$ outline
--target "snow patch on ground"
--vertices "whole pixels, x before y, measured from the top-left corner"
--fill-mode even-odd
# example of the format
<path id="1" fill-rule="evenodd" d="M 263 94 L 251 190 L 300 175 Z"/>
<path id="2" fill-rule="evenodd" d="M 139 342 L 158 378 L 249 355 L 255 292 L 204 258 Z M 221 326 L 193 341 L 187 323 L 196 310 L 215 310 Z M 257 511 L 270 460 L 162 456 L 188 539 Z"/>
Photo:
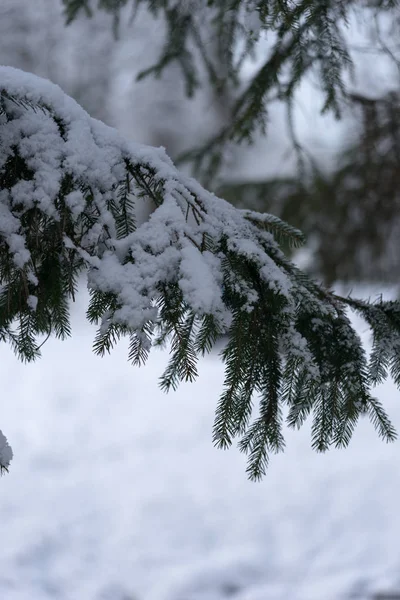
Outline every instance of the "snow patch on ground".
<path id="1" fill-rule="evenodd" d="M 14 456 L 9 475 L 1 479 L 0 509 L 2 518 L 0 597 L 9 600 L 219 600 L 338 600 L 350 597 L 367 598 L 373 590 L 400 588 L 400 515 L 397 498 L 400 489 L 399 444 L 383 445 L 367 420 L 361 422 L 349 450 L 317 455 L 310 450 L 309 431 L 287 432 L 287 452 L 272 458 L 267 476 L 260 484 L 248 482 L 245 473 L 245 458 L 234 449 L 224 452 L 212 448 L 211 433 L 214 409 L 222 382 L 222 371 L 216 357 L 202 361 L 198 383 L 181 386 L 178 392 L 166 395 L 158 390 L 157 380 L 167 359 L 164 353 L 154 353 L 147 367 L 137 370 L 126 363 L 126 345 L 121 343 L 111 356 L 101 359 L 90 353 L 94 330 L 83 321 L 84 297 L 74 309 L 73 338 L 65 342 L 51 341 L 43 348 L 43 358 L 34 365 L 20 365 L 8 347 L 0 346 L 2 369 L 2 404 L 1 425 L 14 449 Z M 400 394 L 388 383 L 378 393 L 400 431 Z"/>

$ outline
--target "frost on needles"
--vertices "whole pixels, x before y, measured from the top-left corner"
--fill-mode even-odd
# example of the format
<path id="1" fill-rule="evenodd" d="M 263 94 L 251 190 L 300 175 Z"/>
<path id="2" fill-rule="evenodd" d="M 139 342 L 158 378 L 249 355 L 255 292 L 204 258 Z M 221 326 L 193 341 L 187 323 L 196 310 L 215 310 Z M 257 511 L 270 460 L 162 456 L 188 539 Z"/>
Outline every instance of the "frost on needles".
<path id="1" fill-rule="evenodd" d="M 124 140 L 116 131 L 93 119 L 58 87 L 45 80 L 9 67 L 0 67 L 0 340 L 10 343 L 21 360 L 32 361 L 40 355 L 39 340 L 52 334 L 62 339 L 70 335 L 69 302 L 74 299 L 79 275 L 85 271 L 91 296 L 86 317 L 99 325 L 93 348 L 100 355 L 109 351 L 121 336 L 129 336 L 129 360 L 135 365 L 144 364 L 152 346 L 169 343 L 170 361 L 159 382 L 163 390 L 175 389 L 181 381 L 194 381 L 198 357 L 210 351 L 222 335 L 227 341 L 221 355 L 225 368 L 225 380 L 215 414 L 214 443 L 224 449 L 238 437 L 240 449 L 248 455 L 248 475 L 254 480 L 264 475 L 270 453 L 284 449 L 283 423 L 298 429 L 309 415 L 312 419 L 312 447 L 319 451 L 348 445 L 359 416 L 366 413 L 384 440 L 395 440 L 395 432 L 381 405 L 371 394 L 371 388 L 391 374 L 400 386 L 400 305 L 396 302 L 366 302 L 337 296 L 318 285 L 286 258 L 280 248 L 280 241 L 301 244 L 303 234 L 273 216 L 237 209 L 204 189 L 196 181 L 179 173 L 162 149 L 151 148 Z M 364 316 L 373 333 L 373 349 L 369 360 L 348 317 L 347 306 Z"/>

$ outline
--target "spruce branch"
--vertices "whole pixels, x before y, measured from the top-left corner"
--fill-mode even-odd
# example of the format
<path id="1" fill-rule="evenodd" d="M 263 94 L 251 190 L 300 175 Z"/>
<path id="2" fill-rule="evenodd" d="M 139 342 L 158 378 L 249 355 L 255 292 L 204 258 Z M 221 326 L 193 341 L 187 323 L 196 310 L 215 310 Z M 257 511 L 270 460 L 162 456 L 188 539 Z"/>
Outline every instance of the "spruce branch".
<path id="1" fill-rule="evenodd" d="M 115 131 L 94 120 L 59 89 L 38 78 L 2 67 L 0 71 L 0 95 L 16 101 L 4 100 L 0 136 L 0 339 L 10 344 L 21 360 L 32 361 L 40 355 L 42 336 L 54 335 L 63 339 L 70 334 L 69 305 L 74 298 L 79 276 L 86 271 L 90 295 L 87 319 L 99 325 L 93 348 L 99 356 L 109 352 L 122 336 L 129 337 L 129 360 L 135 365 L 144 364 L 153 345 L 170 345 L 170 360 L 159 384 L 167 391 L 197 378 L 197 360 L 225 339 L 221 357 L 226 375 L 216 411 L 213 436 L 216 446 L 227 449 L 235 440 L 248 457 L 247 475 L 256 480 L 264 475 L 271 454 L 284 450 L 283 425 L 299 428 L 309 416 L 312 420 L 311 445 L 318 451 L 347 446 L 360 416 L 367 415 L 383 440 L 394 441 L 396 434 L 385 411 L 372 394 L 374 386 L 390 375 L 400 388 L 400 302 L 382 300 L 374 303 L 336 295 L 299 270 L 283 252 L 279 242 L 298 244 L 303 240 L 300 232 L 275 217 L 238 209 L 203 189 L 198 182 L 179 173 L 163 151 L 127 143 Z M 362 315 L 372 331 L 373 347 L 369 359 L 349 318 L 348 309 Z M 154 210 L 140 223 L 136 210 L 142 200 L 151 200 Z"/>

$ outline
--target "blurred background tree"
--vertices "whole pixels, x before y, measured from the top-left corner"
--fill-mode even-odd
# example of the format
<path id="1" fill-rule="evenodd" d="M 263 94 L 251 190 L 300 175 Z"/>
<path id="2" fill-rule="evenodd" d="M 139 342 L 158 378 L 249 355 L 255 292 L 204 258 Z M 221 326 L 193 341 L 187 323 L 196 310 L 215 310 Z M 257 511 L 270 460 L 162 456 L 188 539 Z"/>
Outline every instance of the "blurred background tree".
<path id="1" fill-rule="evenodd" d="M 338 281 L 397 282 L 400 268 L 397 241 L 400 231 L 398 187 L 400 152 L 399 124 L 400 52 L 398 41 L 400 10 L 398 0 L 204 0 L 38 0 L 32 7 L 21 0 L 3 0 L 0 9 L 0 49 L 2 63 L 22 68 L 54 80 L 95 116 L 115 126 L 136 141 L 165 146 L 170 156 L 192 171 L 206 185 L 236 205 L 271 212 L 303 230 L 308 238 L 307 250 L 302 257 L 309 270 L 329 284 Z"/>
<path id="2" fill-rule="evenodd" d="M 215 132 L 203 142 L 207 129 L 202 127 L 202 136 L 186 130 L 185 143 L 190 149 L 180 157 L 191 164 L 197 177 L 237 205 L 274 213 L 305 231 L 309 240 L 309 269 L 330 284 L 337 280 L 397 281 L 399 264 L 396 241 L 399 233 L 397 180 L 399 169 L 398 104 L 400 63 L 397 44 L 400 20 L 399 3 L 395 0 L 246 0 L 211 0 L 206 3 L 187 0 L 179 2 L 136 0 L 100 0 L 97 4 L 86 0 L 63 0 L 70 21 L 97 7 L 112 15 L 115 26 L 126 21 L 125 9 L 147 9 L 155 19 L 162 20 L 165 28 L 163 44 L 155 61 L 139 73 L 139 80 L 145 75 L 176 78 L 175 90 L 179 85 L 178 67 L 189 96 L 200 90 L 210 101 L 216 120 Z M 311 109 L 315 126 L 326 128 L 326 119 L 316 124 L 315 114 L 331 114 L 344 122 L 340 143 L 328 156 L 298 131 L 299 106 L 307 88 L 315 90 Z M 291 164 L 261 169 L 251 177 L 241 166 L 247 153 L 260 164 L 261 151 L 266 164 L 272 153 L 281 154 L 281 161 Z M 170 126 L 177 137 L 174 116 L 182 111 L 175 95 L 175 103 L 170 101 Z M 271 138 L 271 122 L 275 119 L 280 122 L 281 131 Z M 181 145 L 175 141 L 170 151 L 174 158 Z M 246 146 L 242 142 L 251 142 L 258 150 L 258 156 Z M 291 145 L 292 157 L 283 154 Z M 286 110 L 286 119 L 281 118 L 282 109 Z M 204 110 L 201 119 L 204 126 Z"/>

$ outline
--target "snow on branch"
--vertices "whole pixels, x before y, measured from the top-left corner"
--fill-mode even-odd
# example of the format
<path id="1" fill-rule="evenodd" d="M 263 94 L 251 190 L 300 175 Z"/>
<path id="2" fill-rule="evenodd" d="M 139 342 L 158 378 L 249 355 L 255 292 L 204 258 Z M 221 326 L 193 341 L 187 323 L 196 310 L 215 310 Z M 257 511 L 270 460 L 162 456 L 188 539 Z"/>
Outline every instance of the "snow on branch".
<path id="1" fill-rule="evenodd" d="M 215 413 L 214 440 L 219 447 L 227 447 L 239 436 L 241 449 L 249 455 L 248 476 L 257 479 L 264 474 L 270 452 L 283 449 L 283 406 L 288 406 L 287 425 L 297 427 L 312 413 L 312 445 L 318 450 L 347 445 L 359 416 L 367 412 L 381 436 L 390 441 L 396 435 L 383 409 L 369 391 L 374 382 L 361 342 L 346 315 L 347 304 L 365 315 L 374 333 L 373 377 L 399 373 L 400 312 L 383 303 L 374 305 L 337 297 L 320 287 L 292 264 L 280 250 L 279 239 L 302 242 L 302 234 L 273 216 L 238 210 L 201 187 L 196 181 L 179 173 L 164 151 L 125 141 L 117 132 L 91 117 L 51 82 L 8 67 L 0 67 L 0 339 L 10 343 L 20 358 L 29 362 L 40 355 L 38 337 L 53 334 L 61 338 L 70 335 L 69 303 L 74 297 L 80 272 L 86 271 L 90 295 L 87 319 L 99 325 L 93 348 L 99 355 L 109 351 L 122 335 L 130 336 L 129 359 L 134 364 L 144 363 L 152 346 L 170 342 L 170 361 L 160 381 L 163 390 L 174 388 L 183 380 L 195 380 L 199 355 L 209 352 L 222 335 L 228 340 L 221 356 L 225 364 L 225 384 Z M 259 398 L 259 413 L 252 417 L 253 398 Z M 380 354 L 386 337 L 390 335 L 391 345 Z"/>

